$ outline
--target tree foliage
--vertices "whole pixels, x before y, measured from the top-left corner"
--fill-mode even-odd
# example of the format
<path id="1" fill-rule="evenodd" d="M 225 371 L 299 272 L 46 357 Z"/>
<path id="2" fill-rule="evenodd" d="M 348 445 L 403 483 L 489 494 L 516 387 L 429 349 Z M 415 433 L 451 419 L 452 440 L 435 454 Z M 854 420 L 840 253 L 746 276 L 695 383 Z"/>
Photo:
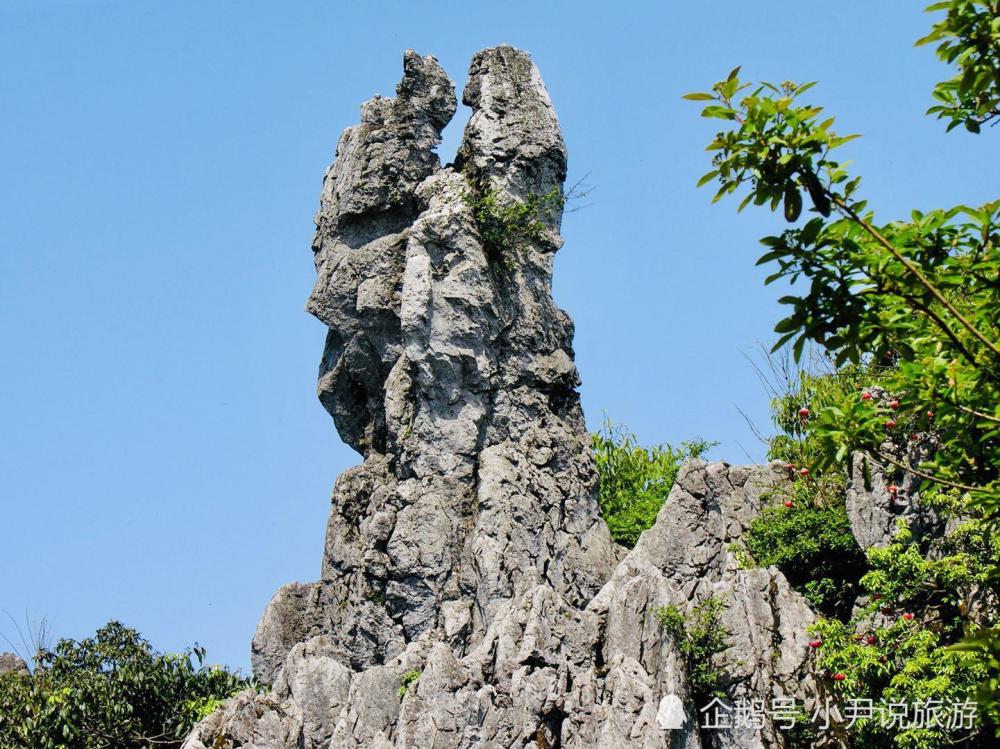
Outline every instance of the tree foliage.
<path id="1" fill-rule="evenodd" d="M 928 113 L 949 121 L 948 131 L 962 124 L 969 132 L 979 133 L 982 125 L 996 120 L 1000 115 L 1000 35 L 1000 3 L 993 0 L 953 0 L 933 4 L 926 9 L 933 12 L 945 11 L 945 17 L 934 24 L 930 34 L 917 41 L 917 45 L 937 43 L 937 54 L 945 63 L 957 65 L 958 71 L 953 78 L 939 83 L 934 87 L 933 96 L 939 103 L 929 109 Z"/>
<path id="2" fill-rule="evenodd" d="M 814 495 L 805 481 L 795 484 L 797 490 L 781 496 L 798 496 L 790 508 L 780 504 L 766 508 L 751 524 L 746 535 L 745 542 L 755 564 L 764 567 L 775 565 L 784 573 L 790 584 L 802 593 L 819 611 L 831 616 L 849 616 L 858 591 L 857 583 L 867 566 L 852 533 L 843 503 L 825 506 L 814 503 Z"/>
<path id="3" fill-rule="evenodd" d="M 602 429 L 592 435 L 592 449 L 600 480 L 599 498 L 602 514 L 615 541 L 629 548 L 634 546 L 642 532 L 652 526 L 660 509 L 666 500 L 684 460 L 699 457 L 714 444 L 699 439 L 683 442 L 680 448 L 664 445 L 640 446 L 637 436 L 607 420 Z"/>
<path id="4" fill-rule="evenodd" d="M 218 666 L 204 666 L 205 650 L 197 645 L 180 654 L 159 654 L 135 631 L 113 621 L 98 630 L 95 636 L 78 641 L 63 639 L 51 650 L 39 651 L 31 675 L 11 674 L 0 675 L 0 747 L 31 747 L 37 749 L 152 749 L 156 747 L 178 747 L 195 722 L 214 710 L 222 700 L 251 685 L 249 680 Z"/>
<path id="5" fill-rule="evenodd" d="M 1000 501 L 996 472 L 1000 456 L 1000 348 L 997 343 L 1000 330 L 1000 251 L 1000 202 L 913 214 L 910 220 L 876 225 L 874 214 L 858 196 L 860 179 L 850 177 L 830 153 L 848 141 L 831 131 L 832 119 L 818 120 L 823 108 L 797 103 L 811 84 L 762 84 L 737 101 L 737 93 L 747 90 L 735 71 L 708 94 L 690 95 L 696 98 L 711 96 L 717 103 L 707 106 L 702 114 L 731 121 L 734 126 L 719 133 L 708 148 L 716 152 L 713 169 L 703 180 L 718 179 L 721 186 L 715 198 L 748 188 L 741 207 L 749 203 L 784 208 L 786 220 L 799 221 L 805 192 L 817 216 L 762 241 L 768 249 L 757 262 L 778 266 L 767 282 L 786 279 L 792 287 L 805 280 L 806 290 L 780 298 L 793 312 L 777 324 L 778 347 L 791 342 L 797 359 L 809 340 L 825 349 L 837 364 L 891 361 L 894 365 L 885 375 L 887 389 L 901 395 L 901 407 L 890 413 L 859 400 L 846 409 L 832 406 L 817 413 L 812 429 L 823 430 L 826 449 L 819 459 L 825 463 L 844 462 L 854 449 L 878 450 L 887 432 L 930 428 L 948 443 L 919 473 L 938 485 L 970 492 L 979 501 L 995 508 Z"/>
<path id="6" fill-rule="evenodd" d="M 811 344 L 831 359 L 838 374 L 803 383 L 798 402 L 778 414 L 792 430 L 772 444 L 772 453 L 806 468 L 818 492 L 822 476 L 841 482 L 858 451 L 895 471 L 909 473 L 921 480 L 921 501 L 950 519 L 948 535 L 932 550 L 903 530 L 891 547 L 869 553 L 863 587 L 889 601 L 878 608 L 910 607 L 914 618 L 882 627 L 870 636 L 893 643 L 891 653 L 867 650 L 852 638 L 859 621 L 826 620 L 822 666 L 852 670 L 839 688 L 892 696 L 905 687 L 913 694 L 966 695 L 978 683 L 984 712 L 997 715 L 1000 650 L 996 601 L 972 606 L 970 596 L 995 586 L 998 559 L 991 539 L 1000 510 L 1000 201 L 913 212 L 905 219 L 882 221 L 864 198 L 862 185 L 836 154 L 857 135 L 839 136 L 821 107 L 806 101 L 815 83 L 750 84 L 741 80 L 739 67 L 707 91 L 685 97 L 706 103 L 701 114 L 725 123 L 709 145 L 714 167 L 700 181 L 719 183 L 714 199 L 741 194 L 740 210 L 751 204 L 781 212 L 789 228 L 761 240 L 766 249 L 757 262 L 773 269 L 766 283 L 783 282 L 790 291 L 779 300 L 790 312 L 776 326 L 776 349 L 788 345 L 797 361 Z M 938 42 L 938 56 L 958 69 L 956 77 L 937 85 L 933 113 L 973 132 L 1000 114 L 1000 22 L 994 2 L 954 0 L 929 7 L 946 13 L 922 43 Z M 956 737 L 898 732 L 854 738 L 861 746 L 939 747 Z M 868 397 L 859 376 L 878 386 L 892 397 Z M 909 442 L 933 444 L 932 454 L 915 457 Z M 796 407 L 803 413 L 795 428 Z"/>
<path id="7" fill-rule="evenodd" d="M 816 666 L 828 673 L 840 672 L 846 676 L 838 687 L 841 697 L 911 704 L 919 702 L 948 705 L 972 699 L 992 667 L 968 648 L 955 647 L 969 624 L 972 608 L 982 603 L 984 594 L 996 596 L 996 584 L 990 581 L 989 569 L 997 563 L 1000 547 L 984 538 L 982 523 L 969 519 L 954 532 L 934 541 L 932 553 L 926 553 L 904 525 L 890 545 L 868 551 L 870 570 L 860 581 L 867 594 L 866 603 L 846 622 L 833 619 L 820 620 L 811 630 L 822 643 Z M 854 745 L 861 747 L 892 746 L 908 749 L 934 749 L 959 743 L 965 746 L 982 747 L 993 745 L 984 732 L 949 729 L 946 723 L 916 727 L 887 727 L 878 720 L 862 720 L 850 728 Z M 995 720 L 996 714 L 987 703 L 985 717 Z"/>
<path id="8" fill-rule="evenodd" d="M 774 398 L 772 406 L 779 433 L 771 439 L 771 457 L 787 462 L 791 482 L 777 487 L 766 497 L 771 501 L 745 534 L 743 564 L 776 565 L 824 616 L 811 631 L 821 645 L 815 650 L 814 671 L 843 708 L 845 699 L 872 700 L 875 704 L 927 702 L 951 705 L 971 698 L 998 668 L 962 642 L 965 635 L 983 623 L 997 621 L 1000 582 L 994 572 L 1000 560 L 1000 542 L 991 531 L 989 519 L 972 511 L 961 493 L 928 491 L 919 499 L 925 510 L 935 512 L 947 526 L 946 532 L 918 537 L 902 522 L 890 544 L 861 553 L 854 538 L 844 509 L 848 467 L 838 464 L 799 473 L 825 450 L 820 433 L 811 428 L 812 413 L 842 402 L 853 402 L 873 393 L 891 402 L 878 384 L 887 367 L 849 367 L 834 371 L 824 368 L 787 378 L 787 391 Z M 847 745 L 861 749 L 888 747 L 932 749 L 960 741 L 963 746 L 990 747 L 988 735 L 947 729 L 946 724 L 907 728 L 886 725 L 877 717 L 831 728 Z M 995 710 L 987 700 L 982 707 L 983 716 L 996 720 Z M 832 674 L 843 674 L 843 681 L 832 681 Z M 874 492 L 866 501 L 880 501 Z"/>

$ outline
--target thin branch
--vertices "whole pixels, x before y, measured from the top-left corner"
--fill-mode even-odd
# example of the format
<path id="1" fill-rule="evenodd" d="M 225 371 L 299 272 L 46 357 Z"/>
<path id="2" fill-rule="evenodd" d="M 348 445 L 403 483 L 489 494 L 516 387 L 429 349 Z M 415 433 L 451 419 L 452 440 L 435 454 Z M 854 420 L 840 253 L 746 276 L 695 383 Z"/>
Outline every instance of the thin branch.
<path id="1" fill-rule="evenodd" d="M 567 204 L 587 198 L 594 188 L 586 184 L 586 181 L 589 177 L 591 173 L 587 172 L 568 189 L 564 191 L 563 196 L 564 209 L 566 213 L 571 213 L 593 205 L 593 203 L 582 204 L 569 209 L 564 208 Z"/>
<path id="2" fill-rule="evenodd" d="M 881 459 L 900 469 L 919 477 L 947 487 L 972 492 L 982 492 L 986 490 L 982 487 L 976 487 L 958 483 L 937 477 L 908 465 L 905 465 L 884 454 L 879 451 L 875 451 L 877 456 Z"/>
<path id="3" fill-rule="evenodd" d="M 996 423 L 1000 423 L 1000 418 L 995 417 L 961 405 L 956 402 L 952 404 L 959 409 L 971 415 Z"/>
<path id="4" fill-rule="evenodd" d="M 131 737 L 133 741 L 144 742 L 151 744 L 171 745 L 176 746 L 178 743 L 178 739 L 168 737 L 166 733 L 162 733 L 154 737 L 144 736 L 140 734 L 133 734 Z"/>
<path id="5" fill-rule="evenodd" d="M 770 440 L 761 433 L 755 424 L 750 418 L 739 406 L 734 404 L 734 406 L 738 412 L 744 419 L 756 438 L 762 443 L 766 445 L 770 445 Z"/>
<path id="6" fill-rule="evenodd" d="M 739 441 L 735 440 L 737 445 L 752 464 L 758 464 L 763 462 L 753 457 Z"/>
<path id="7" fill-rule="evenodd" d="M 781 395 L 768 378 L 761 367 L 752 359 L 750 355 L 745 352 L 741 352 L 745 360 L 757 376 L 762 385 L 770 394 L 771 398 L 779 398 Z M 776 377 L 774 363 L 770 362 L 772 372 Z"/>
<path id="8" fill-rule="evenodd" d="M 922 303 L 915 297 L 908 295 L 901 295 L 913 305 L 923 312 L 934 321 L 937 325 L 949 338 L 955 346 L 969 362 L 974 367 L 978 366 L 973 355 L 961 342 L 954 333 L 941 318 L 928 307 Z"/>
<path id="9" fill-rule="evenodd" d="M 826 189 L 827 194 L 835 205 L 847 216 L 858 224 L 873 238 L 888 251 L 954 316 L 956 320 L 991 351 L 996 358 L 1000 359 L 1000 348 L 986 337 L 954 307 L 951 303 L 923 273 L 918 266 L 908 259 L 874 227 L 864 219 L 838 196 Z"/>

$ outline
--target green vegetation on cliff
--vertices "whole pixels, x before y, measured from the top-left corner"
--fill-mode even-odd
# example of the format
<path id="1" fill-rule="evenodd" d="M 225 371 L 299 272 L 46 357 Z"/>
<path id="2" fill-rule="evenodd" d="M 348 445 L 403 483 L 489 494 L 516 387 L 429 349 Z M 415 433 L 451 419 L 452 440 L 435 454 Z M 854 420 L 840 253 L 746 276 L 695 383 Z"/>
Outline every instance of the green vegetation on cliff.
<path id="1" fill-rule="evenodd" d="M 879 221 L 862 194 L 861 182 L 833 154 L 856 136 L 838 137 L 821 107 L 802 101 L 814 84 L 744 84 L 738 68 L 708 91 L 685 97 L 706 103 L 701 115 L 726 123 L 709 145 L 714 168 L 700 182 L 718 181 L 716 199 L 742 192 L 741 208 L 751 204 L 781 211 L 791 227 L 762 241 L 766 250 L 757 262 L 775 269 L 767 283 L 783 280 L 791 289 L 781 300 L 791 311 L 774 329 L 798 361 L 810 343 L 833 362 L 833 372 L 807 378 L 776 403 L 776 420 L 783 433 L 770 443 L 772 456 L 787 461 L 800 478 L 795 494 L 769 510 L 746 542 L 757 561 L 778 563 L 831 617 L 816 625 L 816 669 L 838 700 L 862 699 L 948 702 L 978 695 L 982 714 L 996 721 L 1000 700 L 997 545 L 992 541 L 1000 514 L 1000 202 L 912 212 L 907 220 Z M 922 43 L 937 42 L 940 59 L 957 66 L 956 75 L 933 90 L 939 104 L 929 111 L 974 133 L 1000 115 L 1000 5 L 982 0 L 951 0 L 927 8 L 945 14 Z M 870 549 L 863 566 L 844 553 L 843 489 L 851 477 L 859 453 L 887 470 L 887 503 L 892 507 L 904 476 L 918 479 L 921 506 L 936 513 L 946 529 L 923 538 L 904 523 L 890 544 Z M 971 734 L 942 726 L 906 727 L 862 719 L 845 728 L 851 746 L 927 749 L 954 744 L 991 746 L 985 731 Z M 835 581 L 869 594 L 860 610 L 849 612 L 846 598 L 836 601 Z M 827 513 L 829 525 L 807 516 Z M 879 398 L 862 388 L 878 385 Z"/>
<path id="2" fill-rule="evenodd" d="M 600 480 L 600 503 L 602 514 L 615 541 L 629 548 L 634 547 L 641 533 L 652 526 L 673 485 L 681 466 L 686 459 L 699 457 L 715 444 L 698 439 L 683 442 L 679 448 L 666 445 L 641 446 L 636 436 L 622 427 L 605 420 L 603 428 L 592 435 L 592 448 Z"/>

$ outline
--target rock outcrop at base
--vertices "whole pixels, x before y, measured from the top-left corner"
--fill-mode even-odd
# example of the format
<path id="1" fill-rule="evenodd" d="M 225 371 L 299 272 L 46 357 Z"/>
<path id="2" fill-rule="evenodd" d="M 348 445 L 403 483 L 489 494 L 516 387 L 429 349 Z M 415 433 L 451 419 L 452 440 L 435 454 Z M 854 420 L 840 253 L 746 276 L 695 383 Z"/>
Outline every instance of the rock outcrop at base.
<path id="1" fill-rule="evenodd" d="M 702 733 L 682 653 L 659 619 L 665 605 L 685 611 L 710 597 L 722 600 L 730 648 L 716 657 L 730 698 L 797 697 L 801 703 L 814 686 L 807 673 L 809 606 L 776 569 L 743 570 L 729 548 L 760 510 L 766 494 L 788 474 L 777 466 L 737 467 L 693 460 L 682 471 L 655 524 L 629 553 L 612 543 L 598 508 L 597 478 L 579 399 L 571 320 L 552 300 L 552 264 L 559 247 L 566 151 L 551 100 L 529 55 L 508 46 L 476 54 L 462 101 L 473 109 L 455 165 L 441 166 L 434 150 L 457 105 L 452 84 L 435 59 L 407 51 L 396 98 L 376 98 L 362 106 L 361 125 L 346 129 L 324 183 L 314 242 L 317 282 L 306 307 L 329 327 L 319 375 L 318 394 L 342 437 L 364 457 L 336 480 L 319 581 L 284 586 L 269 603 L 252 642 L 254 671 L 273 688 L 268 694 L 242 693 L 196 727 L 184 749 L 458 747 L 781 747 L 785 738 L 768 722 Z M 474 210 L 484 199 L 529 204 L 540 195 L 550 197 L 518 243 L 492 247 Z"/>

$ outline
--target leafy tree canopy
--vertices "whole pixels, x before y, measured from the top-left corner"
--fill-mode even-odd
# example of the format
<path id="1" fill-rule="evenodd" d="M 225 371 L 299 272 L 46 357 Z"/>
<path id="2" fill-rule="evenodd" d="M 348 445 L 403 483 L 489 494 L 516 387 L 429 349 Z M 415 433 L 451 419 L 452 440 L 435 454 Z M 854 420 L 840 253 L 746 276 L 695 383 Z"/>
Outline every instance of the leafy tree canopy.
<path id="1" fill-rule="evenodd" d="M 880 624 L 857 641 L 857 621 L 828 620 L 817 629 L 826 642 L 817 666 L 842 672 L 834 689 L 871 698 L 930 695 L 941 697 L 968 694 L 978 686 L 983 711 L 995 719 L 1000 705 L 1000 640 L 995 599 L 972 606 L 974 593 L 996 588 L 998 558 L 993 540 L 1000 512 L 1000 199 L 978 206 L 954 205 L 886 222 L 865 199 L 862 182 L 837 155 L 856 135 L 839 135 L 823 109 L 809 101 L 815 83 L 748 83 L 737 68 L 707 91 L 685 96 L 704 103 L 702 115 L 725 123 L 709 145 L 713 167 L 699 184 L 718 183 L 714 200 L 737 194 L 741 211 L 749 204 L 780 212 L 789 225 L 781 233 L 762 239 L 765 250 L 757 262 L 774 270 L 766 282 L 787 281 L 791 292 L 779 299 L 790 311 L 776 326 L 776 349 L 789 346 L 797 362 L 810 344 L 830 358 L 838 372 L 802 383 L 794 403 L 779 404 L 778 419 L 784 433 L 772 444 L 772 454 L 804 467 L 817 494 L 845 479 L 857 454 L 867 455 L 889 470 L 919 478 L 922 502 L 950 518 L 949 533 L 930 550 L 903 528 L 890 548 L 870 552 L 860 584 L 872 597 L 868 615 L 883 608 L 912 617 Z M 935 86 L 932 114 L 974 133 L 1000 116 L 1000 2 L 953 0 L 929 6 L 928 11 L 943 14 L 920 44 L 937 43 L 937 56 L 957 69 L 955 76 Z M 853 737 L 856 746 L 937 747 L 957 739 L 940 732 L 883 732 L 869 726 Z M 757 554 L 795 558 L 807 541 L 777 532 L 758 536 Z M 806 540 L 822 533 L 788 521 Z M 864 385 L 878 385 L 885 397 L 872 397 Z"/>
<path id="2" fill-rule="evenodd" d="M 135 631 L 114 620 L 97 631 L 96 636 L 78 641 L 67 639 L 59 641 L 52 650 L 39 650 L 30 676 L 12 673 L 0 676 L 0 747 L 31 747 L 35 749 L 145 749 L 178 747 L 193 725 L 215 709 L 222 700 L 250 686 L 250 681 L 224 668 L 204 665 L 205 650 L 197 645 L 180 654 L 159 654 Z"/>

